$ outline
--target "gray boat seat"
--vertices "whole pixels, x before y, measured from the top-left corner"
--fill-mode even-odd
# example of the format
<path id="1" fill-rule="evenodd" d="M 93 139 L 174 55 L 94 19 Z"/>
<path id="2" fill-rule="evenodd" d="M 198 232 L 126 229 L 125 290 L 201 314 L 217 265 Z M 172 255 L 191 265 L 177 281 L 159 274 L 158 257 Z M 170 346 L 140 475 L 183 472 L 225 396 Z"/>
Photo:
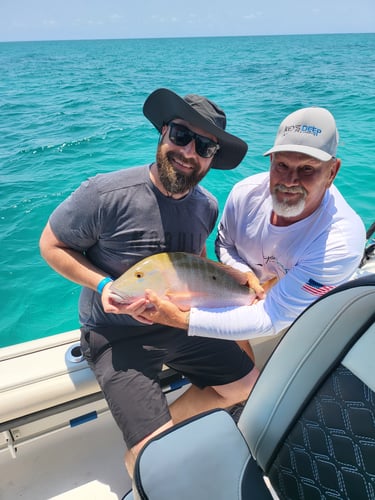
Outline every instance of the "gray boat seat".
<path id="1" fill-rule="evenodd" d="M 247 500 L 269 498 L 292 499 L 345 499 L 366 500 L 375 498 L 375 373 L 374 364 L 375 342 L 375 273 L 342 285 L 315 302 L 300 315 L 288 330 L 263 369 L 242 413 L 237 426 L 226 411 L 218 410 L 196 417 L 163 433 L 148 442 L 137 458 L 132 490 L 123 499 L 176 500 Z"/>

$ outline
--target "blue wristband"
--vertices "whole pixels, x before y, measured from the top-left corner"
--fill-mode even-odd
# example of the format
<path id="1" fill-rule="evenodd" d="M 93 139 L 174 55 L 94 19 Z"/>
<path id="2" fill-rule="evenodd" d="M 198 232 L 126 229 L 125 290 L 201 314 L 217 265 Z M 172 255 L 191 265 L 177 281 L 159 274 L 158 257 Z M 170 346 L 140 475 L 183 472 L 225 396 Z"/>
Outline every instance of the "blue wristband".
<path id="1" fill-rule="evenodd" d="M 102 279 L 97 286 L 97 291 L 101 296 L 104 287 L 105 287 L 106 284 L 113 281 L 112 278 L 108 277 L 106 277 Z"/>

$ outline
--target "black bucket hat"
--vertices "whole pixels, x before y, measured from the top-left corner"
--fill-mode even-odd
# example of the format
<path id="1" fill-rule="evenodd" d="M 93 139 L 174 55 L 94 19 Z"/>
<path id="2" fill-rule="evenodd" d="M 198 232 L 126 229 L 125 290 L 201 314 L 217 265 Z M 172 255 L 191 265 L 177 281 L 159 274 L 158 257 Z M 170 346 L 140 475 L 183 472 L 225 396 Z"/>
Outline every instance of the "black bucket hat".
<path id="1" fill-rule="evenodd" d="M 170 90 L 164 88 L 160 88 L 151 93 L 146 100 L 143 107 L 144 114 L 156 128 L 160 133 L 163 125 L 168 123 L 175 118 L 179 118 L 188 122 L 192 125 L 216 136 L 220 147 L 213 159 L 212 168 L 226 170 L 232 169 L 239 165 L 246 153 L 248 148 L 247 144 L 242 139 L 225 132 L 226 122 L 226 114 L 215 103 L 204 97 L 194 94 L 190 94 L 182 98 Z"/>

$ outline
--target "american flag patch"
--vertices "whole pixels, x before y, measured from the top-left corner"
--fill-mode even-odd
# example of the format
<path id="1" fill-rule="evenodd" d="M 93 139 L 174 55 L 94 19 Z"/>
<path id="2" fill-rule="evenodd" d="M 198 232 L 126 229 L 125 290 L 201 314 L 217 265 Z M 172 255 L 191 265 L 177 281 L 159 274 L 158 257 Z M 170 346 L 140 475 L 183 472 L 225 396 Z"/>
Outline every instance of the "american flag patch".
<path id="1" fill-rule="evenodd" d="M 310 278 L 307 283 L 305 283 L 302 287 L 302 289 L 313 295 L 317 296 L 321 296 L 333 289 L 336 288 L 333 286 L 323 285 Z"/>

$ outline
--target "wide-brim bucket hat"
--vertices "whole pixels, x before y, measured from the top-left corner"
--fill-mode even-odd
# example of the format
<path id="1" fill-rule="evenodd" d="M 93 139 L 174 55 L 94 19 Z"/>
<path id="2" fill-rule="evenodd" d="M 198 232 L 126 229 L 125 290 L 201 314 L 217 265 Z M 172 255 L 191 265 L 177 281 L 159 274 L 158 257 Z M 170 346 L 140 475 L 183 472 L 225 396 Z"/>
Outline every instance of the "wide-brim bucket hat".
<path id="1" fill-rule="evenodd" d="M 193 126 L 201 129 L 215 136 L 220 146 L 213 159 L 212 168 L 225 170 L 229 170 L 234 168 L 240 164 L 247 152 L 248 146 L 246 142 L 239 138 L 225 131 L 226 123 L 226 114 L 214 102 L 204 97 L 194 94 L 190 94 L 182 98 L 171 90 L 164 88 L 160 88 L 151 93 L 146 100 L 143 107 L 143 113 L 160 133 L 163 126 L 175 118 L 179 118 L 188 122 Z"/>

